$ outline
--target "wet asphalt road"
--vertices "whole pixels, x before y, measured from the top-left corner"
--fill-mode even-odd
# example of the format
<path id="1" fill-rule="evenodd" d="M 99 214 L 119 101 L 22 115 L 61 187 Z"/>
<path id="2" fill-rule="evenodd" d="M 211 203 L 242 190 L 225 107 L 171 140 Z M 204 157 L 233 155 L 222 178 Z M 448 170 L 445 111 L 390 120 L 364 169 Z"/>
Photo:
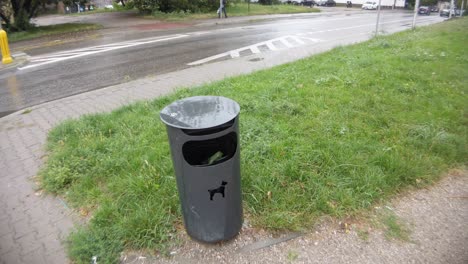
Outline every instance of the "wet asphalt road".
<path id="1" fill-rule="evenodd" d="M 94 39 L 78 43 L 73 43 L 59 47 L 61 54 L 50 56 L 50 53 L 59 52 L 56 48 L 45 48 L 32 50 L 27 54 L 31 56 L 31 62 L 14 71 L 0 73 L 0 117 L 12 112 L 45 102 L 149 76 L 153 76 L 190 67 L 197 67 L 197 63 L 188 66 L 192 62 L 208 63 L 218 60 L 234 59 L 238 56 L 248 56 L 253 53 L 276 52 L 287 52 L 292 47 L 334 42 L 339 45 L 341 39 L 352 39 L 365 35 L 372 36 L 375 30 L 376 12 L 351 14 L 337 14 L 325 16 L 300 16 L 253 23 L 184 28 L 165 31 L 109 33 L 110 37 L 103 39 Z M 390 12 L 382 13 L 380 30 L 387 33 L 408 29 L 412 21 L 412 13 Z M 418 25 L 435 23 L 443 21 L 439 16 L 418 17 Z M 218 54 L 222 55 L 211 59 L 209 58 Z M 82 49 L 88 47 L 102 46 L 95 48 Z M 66 51 L 76 50 L 72 53 Z"/>

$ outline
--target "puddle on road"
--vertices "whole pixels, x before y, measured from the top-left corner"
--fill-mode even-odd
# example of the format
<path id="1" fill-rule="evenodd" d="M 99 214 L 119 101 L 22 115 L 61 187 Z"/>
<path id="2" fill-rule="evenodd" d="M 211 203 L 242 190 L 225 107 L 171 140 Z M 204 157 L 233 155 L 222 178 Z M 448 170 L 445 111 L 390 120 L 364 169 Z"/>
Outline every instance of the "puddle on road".
<path id="1" fill-rule="evenodd" d="M 249 61 L 254 62 L 256 62 L 264 60 L 264 58 L 252 58 L 254 59 L 250 59 Z"/>

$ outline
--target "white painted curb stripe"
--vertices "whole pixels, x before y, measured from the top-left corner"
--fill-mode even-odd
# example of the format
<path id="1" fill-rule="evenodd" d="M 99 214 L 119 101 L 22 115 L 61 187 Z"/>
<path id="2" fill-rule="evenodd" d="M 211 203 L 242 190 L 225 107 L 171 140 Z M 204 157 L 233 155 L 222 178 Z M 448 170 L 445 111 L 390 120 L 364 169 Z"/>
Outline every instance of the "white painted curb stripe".
<path id="1" fill-rule="evenodd" d="M 70 56 L 55 58 L 53 57 L 60 55 L 60 53 L 54 54 L 47 56 L 32 58 L 32 61 L 44 61 L 44 62 L 32 65 L 28 65 L 24 67 L 18 68 L 19 70 L 23 70 L 40 66 L 56 62 L 68 60 L 89 55 L 94 54 L 115 50 L 131 47 L 152 43 L 172 40 L 187 37 L 190 35 L 180 34 L 171 37 L 154 39 L 155 38 L 149 39 L 145 39 L 145 41 L 137 41 L 122 43 L 124 45 L 116 46 L 112 44 L 95 47 L 92 47 L 84 49 L 80 49 L 61 53 L 62 54 L 66 53 L 72 55 Z M 71 54 L 81 51 L 81 53 L 74 55 Z M 97 49 L 98 50 L 92 50 Z"/>

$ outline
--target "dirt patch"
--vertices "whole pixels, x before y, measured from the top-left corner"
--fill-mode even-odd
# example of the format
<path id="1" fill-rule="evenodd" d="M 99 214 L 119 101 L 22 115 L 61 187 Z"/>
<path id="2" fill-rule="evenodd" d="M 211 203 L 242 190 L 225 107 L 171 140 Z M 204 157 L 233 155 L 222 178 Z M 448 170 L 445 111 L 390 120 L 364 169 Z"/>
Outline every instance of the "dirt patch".
<path id="1" fill-rule="evenodd" d="M 452 170 L 445 178 L 432 187 L 415 191 L 376 208 L 366 222 L 354 221 L 338 222 L 332 219 L 323 219 L 312 232 L 304 234 L 295 233 L 283 234 L 273 234 L 263 230 L 254 229 L 245 223 L 240 234 L 236 238 L 229 242 L 212 245 L 201 244 L 193 241 L 182 231 L 179 239 L 183 241 L 181 246 L 170 250 L 170 257 L 133 253 L 122 254 L 122 263 L 399 263 L 468 263 L 468 170 Z M 392 226 L 388 226 L 381 216 L 390 216 L 396 226 L 401 225 L 402 230 L 407 230 L 407 240 L 385 235 Z M 371 224 L 373 218 L 378 220 L 378 225 Z"/>

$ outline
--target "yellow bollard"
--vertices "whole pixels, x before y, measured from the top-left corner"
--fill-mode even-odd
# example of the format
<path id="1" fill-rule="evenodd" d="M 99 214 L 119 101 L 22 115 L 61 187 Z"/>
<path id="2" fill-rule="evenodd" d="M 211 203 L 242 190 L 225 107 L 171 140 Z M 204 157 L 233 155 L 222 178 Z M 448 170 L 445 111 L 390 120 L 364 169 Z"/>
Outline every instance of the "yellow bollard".
<path id="1" fill-rule="evenodd" d="M 5 31 L 0 29 L 0 47 L 2 55 L 2 63 L 4 64 L 8 64 L 13 62 L 13 60 L 10 54 L 7 35 Z"/>

